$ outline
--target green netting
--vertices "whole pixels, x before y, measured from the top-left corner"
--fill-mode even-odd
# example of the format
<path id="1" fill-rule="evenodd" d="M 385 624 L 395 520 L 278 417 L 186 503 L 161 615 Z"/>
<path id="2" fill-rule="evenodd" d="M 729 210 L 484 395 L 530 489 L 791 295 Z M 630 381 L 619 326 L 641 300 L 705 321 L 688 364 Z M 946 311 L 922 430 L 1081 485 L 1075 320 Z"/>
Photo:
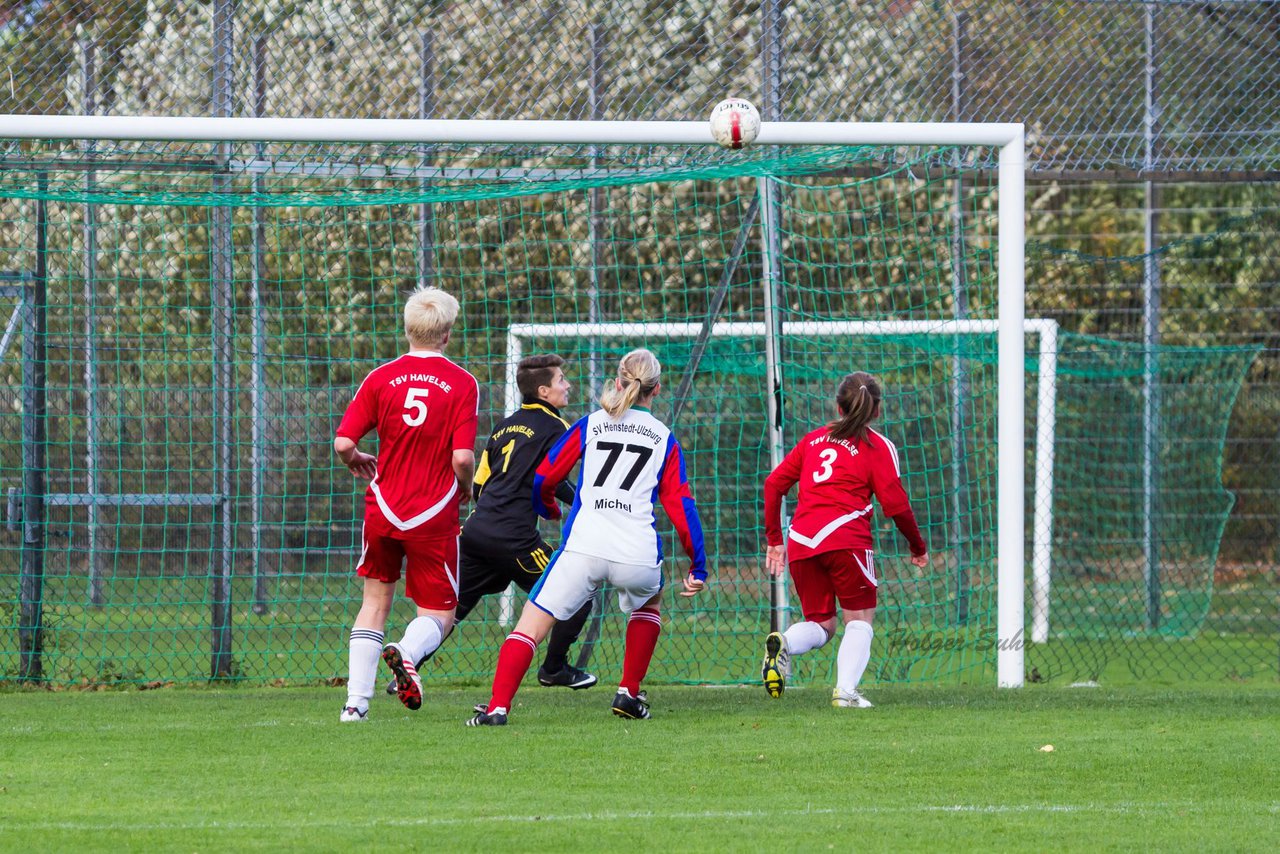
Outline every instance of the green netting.
<path id="1" fill-rule="evenodd" d="M 1197 635 L 1209 613 L 1219 544 L 1235 498 L 1222 487 L 1223 450 L 1228 422 L 1243 378 L 1261 348 L 1151 348 L 1087 336 L 1063 336 L 1058 343 L 1057 453 L 1062 464 L 1055 467 L 1053 580 L 1050 621 L 1052 634 L 1065 638 L 1145 634 L 1180 637 Z M 1152 430 L 1145 429 L 1147 388 L 1153 396 Z"/>
<path id="2" fill-rule="evenodd" d="M 1049 614 L 1050 638 L 1059 639 L 1152 636 L 1195 637 L 1209 615 L 1218 550 L 1235 497 L 1223 487 L 1223 450 L 1230 418 L 1244 377 L 1262 348 L 1151 346 L 1059 331 L 1052 366 L 1054 412 Z M 994 336 L 966 336 L 961 344 L 953 335 L 879 336 L 879 352 L 913 353 L 917 363 L 953 358 L 962 345 L 965 365 L 980 364 L 993 371 L 997 357 Z M 1028 477 L 1036 475 L 1037 403 L 1041 367 L 1036 341 L 1028 339 L 1027 372 Z M 923 412 L 945 411 L 951 402 L 937 399 L 919 408 Z M 1032 493 L 1026 511 L 1029 526 L 1038 510 Z M 1149 417 L 1146 405 L 1148 387 L 1153 398 Z M 896 361 L 907 365 L 912 358 L 904 355 Z"/>
<path id="3" fill-rule="evenodd" d="M 806 174 L 849 169 L 861 163 L 920 158 L 918 152 L 880 147 L 809 146 L 787 149 L 764 147 L 735 152 L 704 146 L 510 146 L 313 143 L 168 143 L 93 141 L 0 140 L 0 194 L 14 198 L 39 198 L 76 203 L 176 206 L 334 207 L 478 201 L 534 194 L 580 191 L 584 188 Z M 96 180 L 87 187 L 84 176 L 91 172 Z"/>
<path id="4" fill-rule="evenodd" d="M 482 432 L 503 414 L 510 329 L 534 322 L 551 330 L 523 340 L 525 353 L 550 349 L 567 355 L 577 392 L 569 414 L 586 412 L 619 353 L 641 344 L 658 351 L 669 391 L 657 414 L 670 417 L 683 373 L 694 372 L 676 430 L 688 452 L 691 483 L 706 520 L 714 586 L 694 602 L 672 599 L 653 679 L 726 683 L 754 680 L 769 606 L 761 559 L 760 484 L 769 462 L 764 338 L 758 333 L 713 336 L 695 366 L 693 338 L 663 332 L 664 325 L 704 323 L 740 232 L 749 234 L 717 322 L 764 322 L 762 218 L 747 219 L 760 176 L 777 175 L 784 431 L 788 443 L 828 417 L 834 379 L 853 368 L 876 372 L 887 389 L 883 429 L 900 447 L 907 486 L 936 561 L 924 571 L 911 567 L 892 524 L 875 519 L 882 594 L 873 679 L 988 682 L 994 676 L 996 383 L 993 335 L 954 335 L 951 320 L 995 318 L 995 189 L 964 178 L 965 152 L 836 148 L 753 151 L 744 156 L 705 149 L 97 143 L 3 143 L 6 168 L 0 172 L 0 261 L 5 308 L 35 293 L 28 273 L 46 271 L 44 304 L 20 301 L 44 330 L 25 337 L 19 324 L 0 363 L 0 488 L 30 510 L 23 454 L 34 454 L 37 423 L 44 431 L 43 550 L 25 546 L 16 510 L 0 537 L 0 674 L 85 682 L 200 680 L 214 674 L 254 680 L 327 680 L 345 676 L 347 630 L 358 606 L 355 566 L 363 492 L 331 457 L 332 430 L 365 372 L 402 351 L 400 312 L 405 293 L 425 279 L 459 296 L 464 311 L 450 352 L 481 381 Z M 1068 547 L 1087 529 L 1132 565 L 1132 512 L 1114 525 L 1071 489 L 1091 479 L 1132 483 L 1132 446 L 1117 440 L 1088 475 L 1073 469 L 1055 492 L 1054 631 L 1111 631 L 1117 614 L 1097 616 L 1070 594 L 1072 577 L 1092 571 Z M 1208 455 L 1220 442 L 1243 355 L 1211 352 L 1196 366 L 1161 352 L 1171 459 L 1189 442 L 1203 444 L 1188 501 L 1223 501 Z M 1097 440 L 1101 419 L 1131 440 L 1132 370 L 1117 379 L 1118 350 L 1082 338 L 1059 356 L 1059 450 Z M 430 664 L 430 678 L 487 679 L 504 628 L 497 598 L 478 608 Z M 1187 561 L 1186 574 L 1161 576 L 1179 616 L 1162 624 L 1190 630 L 1221 525 L 1215 534 L 1195 533 L 1193 549 L 1161 551 L 1161 566 Z M 619 667 L 622 621 L 608 600 L 592 660 L 603 675 Z M 876 334 L 805 327 L 867 320 L 919 322 L 910 333 Z M 35 341 L 43 347 L 44 410 L 30 411 Z M 826 681 L 830 655 L 803 660 L 800 678 Z M 1159 498 L 1167 531 L 1182 531 L 1176 500 Z M 584 321 L 626 325 L 597 335 L 568 331 Z M 1033 437 L 1035 364 L 1028 363 L 1028 438 Z M 395 633 L 411 611 L 400 602 L 389 630 Z"/>
<path id="5" fill-rule="evenodd" d="M 1256 301 L 1258 269 L 1265 266 L 1275 215 L 1266 205 L 1246 204 L 1221 219 L 1203 222 L 1195 205 L 1186 210 L 1195 227 L 1179 227 L 1163 219 L 1164 243 L 1156 253 L 1141 254 L 1142 229 L 1119 224 L 1112 201 L 1100 199 L 1078 211 L 1081 223 L 1055 239 L 1027 242 L 1029 314 L 1061 318 L 1064 327 L 1093 336 L 1061 338 L 1057 421 L 1059 452 L 1055 473 L 1052 584 L 1044 626 L 1049 642 L 1029 646 L 1027 663 L 1032 678 L 1075 680 L 1244 678 L 1275 672 L 1276 587 L 1267 569 L 1249 571 L 1256 561 L 1267 567 L 1273 556 L 1263 541 L 1240 536 L 1249 525 L 1267 529 L 1274 472 L 1264 448 L 1274 433 L 1273 401 L 1265 386 L 1273 361 L 1255 347 L 1222 347 L 1226 343 L 1267 343 L 1267 314 Z M 1056 210 L 1032 230 L 1053 233 Z M 1153 311 L 1146 295 L 1154 269 L 1157 289 Z M 1141 186 L 1127 192 L 1141 200 Z"/>

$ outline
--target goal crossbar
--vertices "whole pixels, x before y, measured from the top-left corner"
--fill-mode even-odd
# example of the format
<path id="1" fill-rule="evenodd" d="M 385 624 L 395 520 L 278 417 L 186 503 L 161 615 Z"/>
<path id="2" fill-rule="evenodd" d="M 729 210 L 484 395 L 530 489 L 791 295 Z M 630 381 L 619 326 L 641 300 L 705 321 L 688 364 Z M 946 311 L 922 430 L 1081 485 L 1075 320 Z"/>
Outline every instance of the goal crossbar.
<path id="1" fill-rule="evenodd" d="M 44 116 L 0 114 L 0 138 L 45 139 L 106 139 L 138 141 L 420 143 L 619 145 L 714 145 L 707 121 L 593 121 L 277 118 L 240 118 L 151 116 Z M 1017 123 L 763 122 L 754 145 L 927 145 L 1018 146 L 1020 160 L 1024 125 Z"/>

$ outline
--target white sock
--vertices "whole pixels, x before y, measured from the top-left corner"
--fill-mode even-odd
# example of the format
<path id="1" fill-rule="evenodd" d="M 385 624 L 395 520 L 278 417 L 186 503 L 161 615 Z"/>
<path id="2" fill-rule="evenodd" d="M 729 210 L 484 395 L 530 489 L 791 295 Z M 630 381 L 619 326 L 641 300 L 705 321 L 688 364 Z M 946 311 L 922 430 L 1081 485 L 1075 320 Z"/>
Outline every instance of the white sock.
<path id="1" fill-rule="evenodd" d="M 383 633 L 372 629 L 353 628 L 350 635 L 349 658 L 348 695 L 347 705 L 366 712 L 374 690 L 378 663 L 383 646 L 384 637 Z"/>
<path id="2" fill-rule="evenodd" d="M 784 634 L 790 656 L 799 655 L 823 646 L 828 642 L 829 638 L 825 630 L 816 622 L 804 621 L 791 625 Z"/>
<path id="3" fill-rule="evenodd" d="M 419 616 L 409 623 L 399 644 L 405 659 L 413 665 L 437 649 L 442 642 L 443 634 L 439 620 L 431 616 Z"/>
<path id="4" fill-rule="evenodd" d="M 856 690 L 868 664 L 873 636 L 873 629 L 870 623 L 855 619 L 846 625 L 845 632 L 839 647 L 837 659 L 837 688 L 842 691 L 851 691 Z"/>

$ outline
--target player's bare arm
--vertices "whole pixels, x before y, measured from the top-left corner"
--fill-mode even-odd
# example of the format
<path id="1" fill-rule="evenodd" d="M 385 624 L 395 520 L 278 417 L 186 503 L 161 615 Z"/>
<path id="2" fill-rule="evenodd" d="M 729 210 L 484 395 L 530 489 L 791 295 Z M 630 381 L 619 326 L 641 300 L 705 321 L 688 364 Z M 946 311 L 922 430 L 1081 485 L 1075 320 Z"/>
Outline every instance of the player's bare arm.
<path id="1" fill-rule="evenodd" d="M 771 545 L 766 547 L 766 568 L 771 577 L 778 578 L 784 574 L 786 568 L 785 547 L 782 545 Z"/>
<path id="2" fill-rule="evenodd" d="M 377 461 L 375 456 L 359 450 L 357 444 L 349 438 L 340 436 L 334 440 L 334 451 L 345 466 L 346 465 L 353 475 L 371 481 L 377 474 Z"/>
<path id="3" fill-rule="evenodd" d="M 457 478 L 459 491 L 462 497 L 462 502 L 466 503 L 472 493 L 475 470 L 475 456 L 473 451 L 467 450 L 453 450 L 452 463 L 454 473 Z"/>

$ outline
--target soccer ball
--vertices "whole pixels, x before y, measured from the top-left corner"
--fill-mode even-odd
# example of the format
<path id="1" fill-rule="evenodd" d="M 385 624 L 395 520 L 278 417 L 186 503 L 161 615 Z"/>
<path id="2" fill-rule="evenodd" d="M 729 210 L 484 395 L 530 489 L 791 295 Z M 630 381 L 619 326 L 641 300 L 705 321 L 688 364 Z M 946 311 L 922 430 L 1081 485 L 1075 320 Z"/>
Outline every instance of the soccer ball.
<path id="1" fill-rule="evenodd" d="M 741 149 L 753 143 L 758 136 L 761 121 L 759 112 L 751 102 L 738 98 L 731 98 L 722 101 L 715 106 L 710 115 L 710 125 L 711 133 L 716 142 L 724 148 Z"/>

